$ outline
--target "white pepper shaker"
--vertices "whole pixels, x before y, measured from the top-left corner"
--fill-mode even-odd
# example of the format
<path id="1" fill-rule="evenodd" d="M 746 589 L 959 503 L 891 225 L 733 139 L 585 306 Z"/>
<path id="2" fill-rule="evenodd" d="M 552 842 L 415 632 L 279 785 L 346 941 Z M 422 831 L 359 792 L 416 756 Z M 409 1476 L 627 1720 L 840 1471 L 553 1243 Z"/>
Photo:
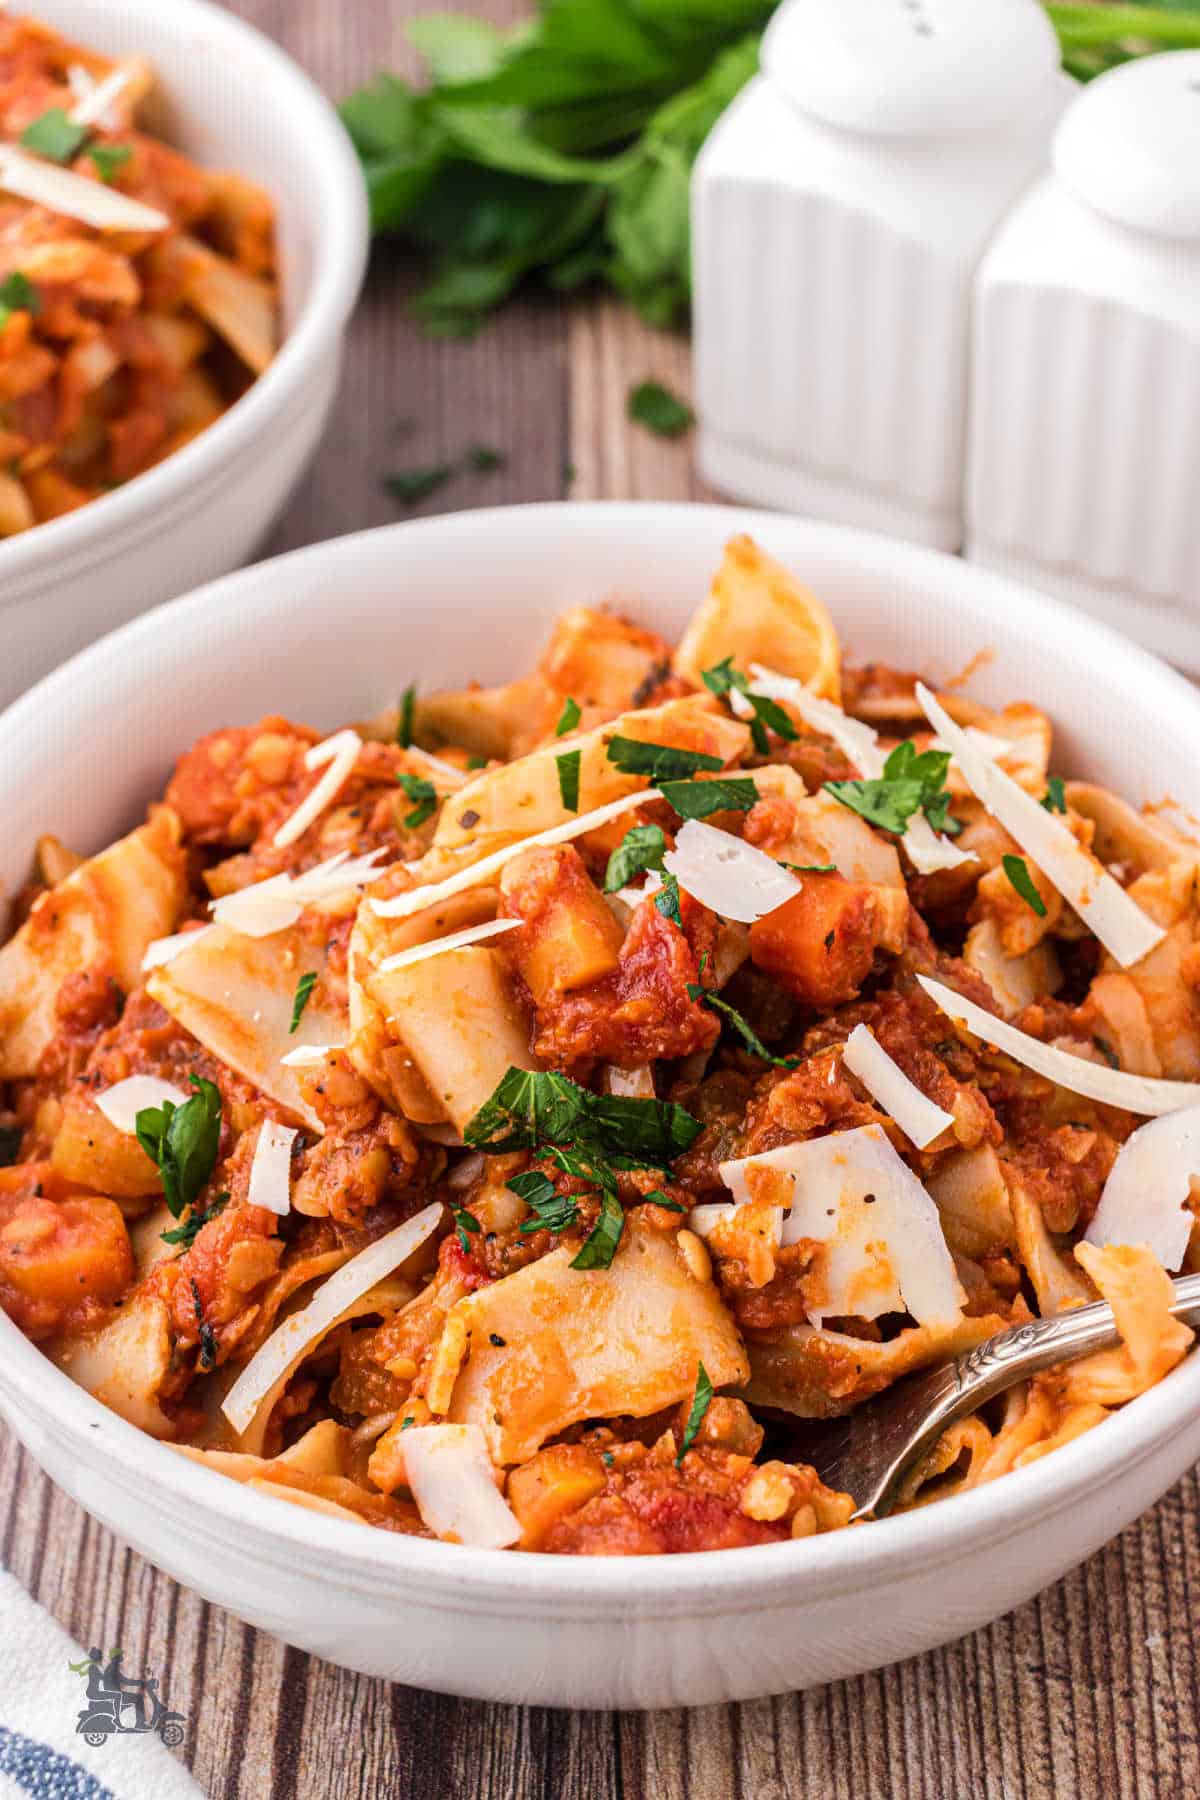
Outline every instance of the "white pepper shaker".
<path id="1" fill-rule="evenodd" d="M 947 549 L 961 546 L 971 282 L 995 224 L 1046 162 L 1052 128 L 1072 86 L 1060 72 L 1057 38 L 1037 0 L 785 0 L 763 38 L 762 69 L 723 116 L 700 154 L 693 183 L 696 390 L 701 470 L 714 486 L 739 498 L 882 530 Z"/>
<path id="2" fill-rule="evenodd" d="M 1080 93 L 1062 119 L 1053 144 L 1053 172 L 1031 190 L 997 236 L 979 273 L 968 499 L 968 554 L 1096 613 L 1179 664 L 1200 671 L 1200 51 L 1181 51 L 1145 58 L 1104 74 Z"/>

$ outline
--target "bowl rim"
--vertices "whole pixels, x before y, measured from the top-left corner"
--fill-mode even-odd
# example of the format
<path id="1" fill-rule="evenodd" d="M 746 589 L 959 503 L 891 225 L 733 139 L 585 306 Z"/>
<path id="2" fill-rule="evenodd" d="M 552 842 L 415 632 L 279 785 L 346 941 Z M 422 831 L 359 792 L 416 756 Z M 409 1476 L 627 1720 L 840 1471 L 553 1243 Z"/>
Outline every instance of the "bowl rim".
<path id="1" fill-rule="evenodd" d="M 308 295 L 270 365 L 218 419 L 190 442 L 126 484 L 57 519 L 48 521 L 0 544 L 0 610 L 29 597 L 46 580 L 78 571 L 125 533 L 136 543 L 150 518 L 161 528 L 164 514 L 197 489 L 219 478 L 228 466 L 302 401 L 317 364 L 341 336 L 360 290 L 369 250 L 368 206 L 361 166 L 333 103 L 292 57 L 254 26 L 210 0 L 171 0 L 173 20 L 209 37 L 236 63 L 255 66 L 283 117 L 293 120 L 297 143 L 304 146 L 302 204 L 315 223 L 312 277 Z M 126 12 L 159 18 L 161 0 L 123 0 Z"/>
<path id="2" fill-rule="evenodd" d="M 43 1415 L 88 1460 L 103 1460 L 106 1478 L 134 1498 L 187 1508 L 189 1534 L 227 1548 L 231 1528 L 254 1557 L 286 1576 L 300 1551 L 344 1587 L 390 1600 L 418 1594 L 465 1613 L 509 1610 L 521 1597 L 536 1599 L 545 1617 L 570 1618 L 598 1608 L 611 1617 L 636 1600 L 671 1614 L 772 1610 L 795 1605 L 798 1585 L 811 1600 L 870 1589 L 885 1575 L 935 1568 L 981 1540 L 992 1548 L 1069 1509 L 1080 1494 L 1151 1458 L 1172 1433 L 1200 1415 L 1200 1352 L 1188 1356 L 1164 1381 L 1067 1446 L 986 1486 L 856 1529 L 803 1540 L 726 1550 L 641 1557 L 568 1557 L 457 1546 L 364 1527 L 262 1496 L 149 1437 L 80 1388 L 0 1312 L 0 1396 L 17 1420 Z M 727 530 L 792 536 L 788 557 L 810 550 L 835 556 L 871 575 L 900 575 L 921 581 L 938 604 L 968 589 L 1018 619 L 1053 621 L 1120 659 L 1126 680 L 1150 688 L 1147 705 L 1191 715 L 1200 728 L 1200 692 L 1167 665 L 1107 625 L 1025 586 L 943 553 L 859 530 L 745 508 L 677 502 L 601 501 L 535 503 L 458 512 L 382 526 L 311 545 L 227 575 L 135 619 L 76 655 L 0 715 L 0 769 L 8 762 L 6 739 L 53 735 L 81 687 L 102 687 L 109 664 L 145 664 L 156 643 L 185 649 L 189 630 L 213 633 L 215 605 L 233 621 L 241 594 L 257 588 L 256 603 L 286 613 L 295 571 L 351 567 L 364 543 L 507 532 L 535 540 L 541 531 L 568 533 L 573 522 L 681 531 L 700 514 Z"/>

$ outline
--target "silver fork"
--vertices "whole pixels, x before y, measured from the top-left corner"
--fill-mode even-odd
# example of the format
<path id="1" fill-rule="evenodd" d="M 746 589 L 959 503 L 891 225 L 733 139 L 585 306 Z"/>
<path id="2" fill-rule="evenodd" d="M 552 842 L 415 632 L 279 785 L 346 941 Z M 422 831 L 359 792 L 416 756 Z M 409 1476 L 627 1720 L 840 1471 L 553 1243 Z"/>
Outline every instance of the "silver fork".
<path id="1" fill-rule="evenodd" d="M 1120 1343 L 1110 1305 L 1098 1301 L 1001 1332 L 950 1362 L 908 1377 L 843 1416 L 831 1420 L 796 1422 L 794 1455 L 815 1467 L 825 1485 L 851 1495 L 858 1505 L 854 1517 L 886 1515 L 894 1507 L 903 1478 L 950 1425 L 1021 1380 L 1046 1369 Z M 1177 1279 L 1171 1311 L 1189 1325 L 1200 1328 L 1200 1274 Z"/>

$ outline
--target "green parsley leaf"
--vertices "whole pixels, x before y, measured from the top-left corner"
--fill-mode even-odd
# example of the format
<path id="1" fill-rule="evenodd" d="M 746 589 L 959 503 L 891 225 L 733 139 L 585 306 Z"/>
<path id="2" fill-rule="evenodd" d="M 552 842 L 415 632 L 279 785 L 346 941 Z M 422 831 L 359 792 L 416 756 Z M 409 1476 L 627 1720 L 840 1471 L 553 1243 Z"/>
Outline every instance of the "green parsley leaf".
<path id="1" fill-rule="evenodd" d="M 676 1461 L 676 1467 L 681 1466 L 684 1458 L 697 1436 L 709 1406 L 714 1396 L 714 1388 L 702 1362 L 698 1362 L 696 1383 L 692 1402 Z"/>
<path id="2" fill-rule="evenodd" d="M 132 157 L 132 146 L 96 143 L 89 146 L 86 153 L 105 184 L 112 184 L 117 173 Z"/>
<path id="3" fill-rule="evenodd" d="M 777 1057 L 767 1049 L 748 1022 L 734 1007 L 712 991 L 696 984 L 688 983 L 686 992 L 694 1002 L 704 1005 L 726 1018 L 751 1052 L 775 1067 L 792 1070 L 799 1066 L 799 1057 L 785 1058 Z"/>
<path id="4" fill-rule="evenodd" d="M 21 1128 L 15 1125 L 0 1126 L 0 1167 L 12 1166 L 18 1159 L 23 1134 Z"/>
<path id="5" fill-rule="evenodd" d="M 468 1240 L 468 1233 L 481 1234 L 482 1228 L 477 1218 L 469 1211 L 459 1206 L 452 1209 L 457 1237 L 464 1254 L 469 1254 L 471 1247 Z"/>
<path id="6" fill-rule="evenodd" d="M 569 811 L 578 812 L 582 751 L 578 748 L 560 755 L 555 759 L 562 804 Z"/>
<path id="7" fill-rule="evenodd" d="M 467 451 L 465 461 L 471 470 L 481 473 L 490 473 L 504 467 L 507 459 L 500 451 L 484 446 L 474 446 Z"/>
<path id="8" fill-rule="evenodd" d="M 666 873 L 662 883 L 654 895 L 653 902 L 656 909 L 662 916 L 678 927 L 682 928 L 680 891 L 677 878 L 672 873 Z"/>
<path id="9" fill-rule="evenodd" d="M 683 1213 L 688 1210 L 680 1203 L 671 1199 L 660 1188 L 648 1192 L 644 1197 L 646 1202 L 653 1203 L 662 1208 L 677 1213 Z"/>
<path id="10" fill-rule="evenodd" d="M 725 778 L 700 781 L 659 781 L 657 785 L 662 795 L 682 819 L 701 819 L 720 811 L 748 811 L 758 802 L 759 794 L 754 781 L 743 778 Z"/>
<path id="11" fill-rule="evenodd" d="M 211 1176 L 218 1155 L 222 1115 L 222 1101 L 219 1089 L 211 1081 L 191 1075 L 192 1096 L 180 1105 L 165 1100 L 160 1107 L 140 1110 L 135 1119 L 137 1141 L 159 1168 L 167 1209 L 177 1218 L 193 1204 Z"/>
<path id="12" fill-rule="evenodd" d="M 300 977 L 294 993 L 289 1035 L 294 1034 L 298 1029 L 301 1019 L 310 999 L 318 978 L 317 972 L 307 972 Z"/>
<path id="13" fill-rule="evenodd" d="M 416 699 L 416 684 L 408 684 L 400 699 L 396 741 L 402 748 L 409 748 L 413 741 L 415 703 Z"/>
<path id="14" fill-rule="evenodd" d="M 488 758 L 473 753 L 466 758 L 466 766 L 467 770 L 472 771 L 483 769 L 487 767 Z"/>
<path id="15" fill-rule="evenodd" d="M 666 847 L 663 829 L 657 825 L 633 826 L 626 834 L 620 845 L 611 853 L 607 866 L 603 891 L 612 893 L 627 885 L 638 874 L 647 870 L 662 870 Z"/>
<path id="16" fill-rule="evenodd" d="M 560 737 L 574 730 L 579 724 L 581 717 L 581 709 L 574 698 L 568 697 L 565 701 L 555 729 L 555 736 Z"/>
<path id="17" fill-rule="evenodd" d="M 761 754 L 768 754 L 770 746 L 767 731 L 773 731 L 784 741 L 796 741 L 798 733 L 784 709 L 774 700 L 752 693 L 749 678 L 732 667 L 732 656 L 728 656 L 710 669 L 702 671 L 702 681 L 717 698 L 727 697 L 731 690 L 735 690 L 745 697 L 754 710 L 751 732 L 756 747 Z"/>
<path id="18" fill-rule="evenodd" d="M 686 779 L 702 771 L 714 772 L 722 769 L 724 765 L 721 758 L 700 752 L 695 752 L 636 740 L 617 734 L 607 744 L 607 758 L 623 773 L 648 776 L 655 782 Z"/>
<path id="19" fill-rule="evenodd" d="M 388 494 L 403 505 L 414 506 L 438 490 L 449 481 L 455 472 L 450 464 L 440 464 L 411 470 L 393 472 L 384 477 L 382 485 Z"/>
<path id="20" fill-rule="evenodd" d="M 837 873 L 837 865 L 833 863 L 799 865 L 781 860 L 781 866 L 797 873 Z"/>
<path id="21" fill-rule="evenodd" d="M 1065 814 L 1067 810 L 1063 779 L 1052 775 L 1048 779 L 1046 792 L 1040 803 L 1047 811 Z"/>
<path id="22" fill-rule="evenodd" d="M 570 1267 L 577 1270 L 607 1269 L 612 1263 L 624 1229 L 624 1210 L 619 1199 L 610 1192 L 604 1192 L 601 1197 L 600 1212 L 596 1223 L 578 1253 L 571 1261 Z"/>
<path id="23" fill-rule="evenodd" d="M 886 759 L 882 778 L 824 783 L 825 788 L 846 807 L 879 828 L 902 836 L 913 816 L 923 810 L 935 830 L 958 830 L 957 823 L 946 818 L 950 799 L 943 789 L 951 754 L 941 751 L 917 752 L 911 739 L 897 746 Z"/>
<path id="24" fill-rule="evenodd" d="M 36 288 L 26 275 L 19 271 L 13 271 L 0 284 L 0 304 L 5 320 L 12 311 L 23 310 L 35 315 L 40 311 L 40 296 Z"/>
<path id="25" fill-rule="evenodd" d="M 1005 854 L 1002 859 L 1004 871 L 1011 885 L 1021 898 L 1028 904 L 1038 917 L 1046 917 L 1047 907 L 1030 874 L 1026 861 L 1022 857 L 1012 854 Z"/>
<path id="26" fill-rule="evenodd" d="M 216 1366 L 218 1354 L 217 1340 L 213 1328 L 205 1319 L 198 1283 L 194 1277 L 189 1282 L 198 1329 L 200 1351 L 199 1358 L 199 1368 L 203 1371 L 209 1371 Z"/>
<path id="27" fill-rule="evenodd" d="M 397 773 L 397 781 L 408 798 L 416 803 L 413 810 L 405 816 L 402 822 L 406 829 L 414 829 L 421 825 L 435 812 L 438 802 L 436 789 L 432 781 L 406 773 Z"/>
<path id="28" fill-rule="evenodd" d="M 229 1202 L 230 1193 L 220 1193 L 208 1208 L 198 1211 L 193 1208 L 188 1214 L 183 1223 L 173 1229 L 160 1233 L 161 1240 L 168 1245 L 178 1245 L 189 1248 L 202 1228 L 221 1213 Z"/>
<path id="29" fill-rule="evenodd" d="M 688 1149 L 702 1129 L 700 1122 L 682 1106 L 664 1100 L 589 1094 L 588 1116 L 603 1140 L 611 1148 L 618 1166 L 644 1166 L 628 1159 L 643 1159 L 660 1165 Z"/>
<path id="30" fill-rule="evenodd" d="M 29 124 L 21 134 L 20 141 L 25 148 L 58 164 L 66 164 L 74 158 L 91 131 L 89 126 L 75 124 L 63 108 L 53 106 Z"/>
<path id="31" fill-rule="evenodd" d="M 641 1157 L 658 1165 L 687 1150 L 702 1128 L 700 1122 L 679 1105 L 664 1101 L 595 1094 L 558 1073 L 510 1068 L 486 1103 L 464 1129 L 464 1139 L 470 1146 L 494 1153 L 565 1143 L 606 1154 L 609 1160 Z"/>
<path id="32" fill-rule="evenodd" d="M 521 1233 L 528 1235 L 542 1228 L 557 1234 L 565 1232 L 575 1223 L 578 1213 L 578 1205 L 575 1197 L 562 1195 L 546 1175 L 538 1171 L 528 1171 L 512 1178 L 507 1186 L 530 1207 L 535 1216 L 520 1226 Z"/>
<path id="33" fill-rule="evenodd" d="M 641 423 L 657 435 L 672 438 L 679 437 L 695 423 L 692 408 L 656 381 L 643 381 L 630 391 L 627 402 L 627 414 L 631 421 Z"/>

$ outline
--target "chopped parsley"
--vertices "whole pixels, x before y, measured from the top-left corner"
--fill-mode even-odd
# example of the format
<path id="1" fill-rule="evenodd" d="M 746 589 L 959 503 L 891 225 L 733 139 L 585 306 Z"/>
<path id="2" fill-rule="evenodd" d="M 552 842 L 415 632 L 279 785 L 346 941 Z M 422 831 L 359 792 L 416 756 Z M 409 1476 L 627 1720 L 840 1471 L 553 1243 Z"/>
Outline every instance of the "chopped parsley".
<path id="1" fill-rule="evenodd" d="M 403 505 L 413 506 L 437 491 L 449 481 L 454 473 L 453 467 L 447 463 L 391 473 L 383 478 L 382 485 L 388 494 Z"/>
<path id="2" fill-rule="evenodd" d="M 507 1185 L 512 1192 L 525 1201 L 535 1216 L 519 1227 L 523 1235 L 545 1228 L 559 1235 L 574 1224 L 578 1214 L 578 1205 L 574 1197 L 562 1195 L 548 1176 L 538 1171 L 527 1171 L 512 1178 Z"/>
<path id="3" fill-rule="evenodd" d="M 466 768 L 470 771 L 478 770 L 486 768 L 488 760 L 486 757 L 476 754 L 470 754 L 466 760 Z"/>
<path id="4" fill-rule="evenodd" d="M 457 1237 L 464 1254 L 469 1254 L 471 1247 L 468 1240 L 468 1232 L 480 1236 L 482 1227 L 476 1217 L 468 1210 L 456 1206 L 452 1210 Z"/>
<path id="5" fill-rule="evenodd" d="M 510 1068 L 486 1103 L 464 1129 L 465 1143 L 492 1154 L 559 1144 L 574 1145 L 620 1168 L 662 1166 L 690 1147 L 702 1128 L 700 1122 L 678 1104 L 659 1100 L 596 1094 L 555 1072 L 525 1070 Z"/>
<path id="6" fill-rule="evenodd" d="M 798 865 L 781 859 L 781 866 L 794 872 L 802 874 L 807 873 L 837 873 L 837 865 L 832 862 L 821 864 Z"/>
<path id="7" fill-rule="evenodd" d="M 600 1212 L 595 1225 L 570 1265 L 575 1270 L 607 1269 L 612 1263 L 624 1229 L 624 1210 L 618 1197 L 605 1189 L 601 1196 Z"/>
<path id="8" fill-rule="evenodd" d="M 714 1394 L 713 1386 L 702 1362 L 697 1363 L 697 1376 L 693 1398 L 675 1465 L 679 1467 L 698 1434 Z"/>
<path id="9" fill-rule="evenodd" d="M 182 1224 L 159 1235 L 164 1243 L 189 1248 L 202 1228 L 221 1213 L 229 1201 L 231 1195 L 227 1192 L 221 1192 L 207 1209 L 200 1210 L 192 1209 Z"/>
<path id="10" fill-rule="evenodd" d="M 932 750 L 918 753 L 911 739 L 904 741 L 888 755 L 881 778 L 824 783 L 825 789 L 846 807 L 879 828 L 902 836 L 913 816 L 923 812 L 933 829 L 954 835 L 961 827 L 947 816 L 951 797 L 945 790 L 945 779 L 951 758 L 949 752 Z"/>
<path id="11" fill-rule="evenodd" d="M 565 810 L 578 813 L 582 754 L 581 749 L 577 749 L 560 754 L 556 759 L 556 764 L 561 800 Z"/>
<path id="12" fill-rule="evenodd" d="M 701 819 L 720 811 L 749 811 L 759 800 L 757 787 L 752 780 L 743 778 L 726 778 L 700 781 L 659 781 L 659 791 L 682 819 Z"/>
<path id="13" fill-rule="evenodd" d="M 604 892 L 612 893 L 627 885 L 638 874 L 648 870 L 662 870 L 666 847 L 663 829 L 657 825 L 633 826 L 609 857 L 604 884 Z"/>
<path id="14" fill-rule="evenodd" d="M 179 1218 L 187 1207 L 192 1206 L 213 1173 L 218 1153 L 222 1118 L 222 1098 L 216 1084 L 192 1074 L 189 1078 L 194 1094 L 180 1105 L 165 1100 L 159 1107 L 139 1110 L 135 1123 L 137 1140 L 159 1169 L 166 1205 L 175 1218 Z"/>
<path id="15" fill-rule="evenodd" d="M 294 1034 L 297 1030 L 318 979 L 318 972 L 307 972 L 300 977 L 294 993 L 289 1035 Z"/>
<path id="16" fill-rule="evenodd" d="M 89 135 L 90 127 L 74 123 L 63 108 L 53 106 L 29 124 L 21 134 L 20 141 L 23 146 L 34 153 L 58 164 L 67 164 L 74 158 Z"/>
<path id="17" fill-rule="evenodd" d="M 399 705 L 396 741 L 402 748 L 409 748 L 413 742 L 415 702 L 416 698 L 416 684 L 409 684 L 403 692 Z"/>
<path id="18" fill-rule="evenodd" d="M 1 1125 L 0 1130 L 0 1167 L 9 1167 L 17 1161 L 23 1134 L 21 1128 L 15 1125 Z"/>
<path id="19" fill-rule="evenodd" d="M 23 310 L 35 316 L 40 309 L 40 295 L 26 275 L 15 270 L 0 283 L 0 329 L 4 326 L 14 311 Z"/>
<path id="20" fill-rule="evenodd" d="M 652 1203 L 666 1210 L 678 1213 L 684 1213 L 687 1209 L 681 1203 L 670 1199 L 660 1188 L 647 1193 L 644 1198 L 647 1203 Z"/>
<path id="21" fill-rule="evenodd" d="M 96 168 L 103 182 L 107 185 L 111 185 L 120 169 L 129 161 L 132 155 L 132 148 L 127 145 L 116 145 L 96 143 L 89 146 L 86 153 Z"/>
<path id="22" fill-rule="evenodd" d="M 694 413 L 690 407 L 658 382 L 647 379 L 630 390 L 627 401 L 627 414 L 630 420 L 641 424 L 657 435 L 672 438 L 680 436 L 694 424 Z"/>
<path id="23" fill-rule="evenodd" d="M 407 798 L 415 802 L 413 810 L 406 815 L 402 822 L 406 829 L 415 829 L 429 819 L 435 811 L 438 803 L 437 793 L 434 784 L 429 780 L 406 773 L 398 773 L 397 780 Z"/>
<path id="24" fill-rule="evenodd" d="M 753 709 L 754 715 L 750 725 L 753 741 L 760 754 L 767 754 L 770 748 L 768 731 L 772 731 L 784 741 L 794 741 L 799 736 L 787 713 L 776 701 L 752 692 L 749 677 L 732 667 L 732 656 L 728 656 L 720 662 L 702 673 L 702 680 L 709 691 L 719 698 L 727 698 L 731 690 L 740 693 Z"/>
<path id="25" fill-rule="evenodd" d="M 572 731 L 579 725 L 581 717 L 581 708 L 574 698 L 568 697 L 565 701 L 555 728 L 555 737 L 560 737 Z"/>
<path id="26" fill-rule="evenodd" d="M 702 771 L 715 772 L 725 767 L 721 758 L 706 753 L 641 741 L 617 734 L 609 741 L 607 747 L 607 758 L 623 773 L 646 776 L 655 782 L 685 780 Z"/>
<path id="27" fill-rule="evenodd" d="M 662 884 L 653 896 L 653 903 L 656 910 L 671 923 L 682 929 L 681 900 L 679 884 L 674 874 L 668 873 L 664 876 Z"/>
<path id="28" fill-rule="evenodd" d="M 1065 814 L 1067 810 L 1063 779 L 1052 775 L 1047 782 L 1047 790 L 1040 803 L 1047 811 Z"/>
<path id="29" fill-rule="evenodd" d="M 1003 869 L 1011 886 L 1040 919 L 1047 916 L 1047 907 L 1030 873 L 1025 858 L 1012 854 L 1005 854 L 1002 859 Z"/>
<path id="30" fill-rule="evenodd" d="M 218 1350 L 215 1333 L 212 1326 L 205 1319 L 199 1287 L 195 1278 L 190 1278 L 190 1285 L 198 1328 L 200 1352 L 199 1359 L 199 1366 L 202 1371 L 209 1371 L 216 1366 Z"/>
<path id="31" fill-rule="evenodd" d="M 686 986 L 688 995 L 694 1002 L 706 1006 L 726 1018 L 750 1052 L 775 1067 L 792 1070 L 799 1066 L 800 1059 L 796 1057 L 786 1058 L 777 1057 L 768 1050 L 746 1019 L 734 1007 L 712 991 L 699 985 L 690 983 Z"/>

